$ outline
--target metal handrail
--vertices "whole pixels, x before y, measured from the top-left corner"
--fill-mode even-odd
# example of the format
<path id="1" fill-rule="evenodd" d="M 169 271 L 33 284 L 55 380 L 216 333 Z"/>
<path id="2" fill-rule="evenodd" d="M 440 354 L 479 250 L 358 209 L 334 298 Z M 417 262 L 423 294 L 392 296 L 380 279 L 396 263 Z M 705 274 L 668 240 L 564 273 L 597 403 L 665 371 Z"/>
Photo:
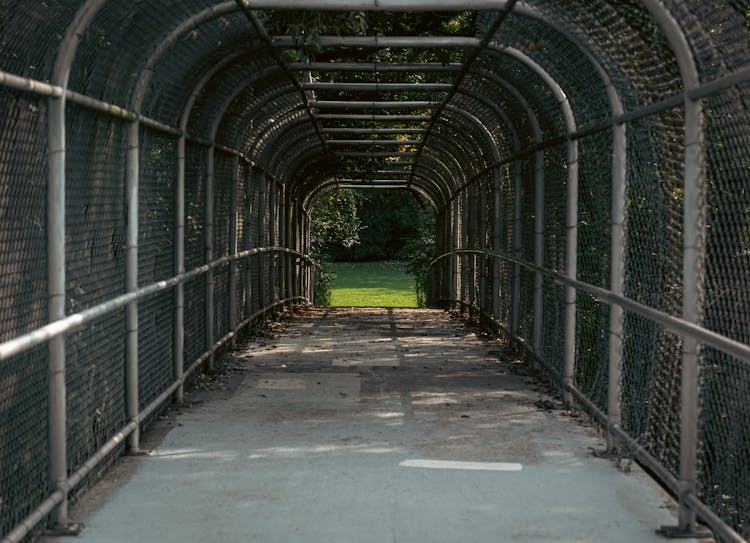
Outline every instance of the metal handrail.
<path id="1" fill-rule="evenodd" d="M 82 311 L 70 315 L 0 344 L 0 361 L 21 353 L 33 347 L 41 344 L 61 335 L 73 332 L 85 324 L 110 314 L 134 301 L 140 301 L 153 296 L 163 291 L 202 275 L 209 271 L 235 261 L 252 256 L 273 252 L 290 254 L 298 256 L 311 265 L 319 268 L 320 264 L 309 255 L 284 247 L 265 247 L 245 250 L 231 255 L 227 255 L 211 262 L 197 267 L 187 272 L 137 289 Z"/>
<path id="2" fill-rule="evenodd" d="M 431 267 L 439 261 L 449 256 L 457 254 L 478 254 L 501 259 L 521 266 L 531 271 L 538 271 L 554 279 L 564 286 L 569 286 L 585 292 L 608 304 L 618 304 L 627 309 L 651 320 L 663 326 L 668 330 L 684 337 L 694 337 L 702 342 L 750 365 L 750 346 L 744 344 L 728 337 L 646 305 L 626 297 L 615 294 L 608 290 L 583 281 L 572 279 L 559 272 L 545 268 L 507 254 L 481 249 L 459 249 L 439 255 L 430 263 Z"/>

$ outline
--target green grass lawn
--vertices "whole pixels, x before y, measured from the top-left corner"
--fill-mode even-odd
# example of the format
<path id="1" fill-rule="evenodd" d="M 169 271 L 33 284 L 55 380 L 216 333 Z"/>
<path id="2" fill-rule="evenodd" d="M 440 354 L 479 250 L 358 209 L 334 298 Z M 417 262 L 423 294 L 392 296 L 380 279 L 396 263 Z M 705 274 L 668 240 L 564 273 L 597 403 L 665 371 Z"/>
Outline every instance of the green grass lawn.
<path id="1" fill-rule="evenodd" d="M 336 274 L 331 284 L 331 306 L 385 307 L 416 307 L 416 299 L 414 278 L 404 271 L 400 262 L 392 261 L 358 263 L 346 262 L 337 262 L 332 264 L 332 271 Z"/>

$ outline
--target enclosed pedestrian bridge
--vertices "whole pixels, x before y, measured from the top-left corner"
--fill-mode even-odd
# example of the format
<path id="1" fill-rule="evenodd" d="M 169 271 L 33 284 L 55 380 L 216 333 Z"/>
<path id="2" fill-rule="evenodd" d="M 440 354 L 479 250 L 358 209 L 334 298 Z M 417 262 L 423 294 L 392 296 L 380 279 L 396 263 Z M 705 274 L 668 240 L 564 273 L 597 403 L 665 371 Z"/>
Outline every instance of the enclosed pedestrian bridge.
<path id="1" fill-rule="evenodd" d="M 694 536 L 707 526 L 720 541 L 745 541 L 750 531 L 750 12 L 744 2 L 688 0 L 462 0 L 242 0 L 48 1 L 6 0 L 0 6 L 0 531 L 4 543 L 29 540 L 48 528 L 63 531 L 72 526 L 67 503 L 119 456 L 141 451 L 141 432 L 169 402 L 181 403 L 189 379 L 220 364 L 217 353 L 262 316 L 291 305 L 312 303 L 317 266 L 310 254 L 310 208 L 325 193 L 345 187 L 409 191 L 436 215 L 436 250 L 430 273 L 430 304 L 466 309 L 524 353 L 528 366 L 542 368 L 569 407 L 584 411 L 602 430 L 610 453 L 635 460 L 678 500 L 678 519 L 665 535 Z"/>

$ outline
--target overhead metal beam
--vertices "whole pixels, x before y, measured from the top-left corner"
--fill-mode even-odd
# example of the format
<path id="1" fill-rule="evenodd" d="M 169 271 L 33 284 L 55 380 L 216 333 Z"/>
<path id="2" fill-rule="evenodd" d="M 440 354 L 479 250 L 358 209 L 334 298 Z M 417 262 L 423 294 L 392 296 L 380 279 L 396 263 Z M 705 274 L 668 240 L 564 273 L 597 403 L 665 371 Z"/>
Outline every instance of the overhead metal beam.
<path id="1" fill-rule="evenodd" d="M 339 183 L 363 183 L 373 185 L 385 185 L 400 184 L 401 182 L 406 183 L 408 179 L 358 179 L 346 178 L 344 179 L 339 179 Z"/>
<path id="2" fill-rule="evenodd" d="M 399 115 L 377 114 L 316 114 L 316 118 L 320 120 L 343 121 L 364 121 L 387 122 L 426 122 L 430 120 L 430 115 Z"/>
<path id="3" fill-rule="evenodd" d="M 295 74 L 288 68 L 279 51 L 272 47 L 271 49 L 276 64 L 281 67 L 294 87 L 298 89 L 303 103 L 308 114 L 317 132 L 323 146 L 324 152 L 328 152 L 325 146 L 325 139 L 319 131 L 319 127 L 310 106 L 307 93 L 303 89 Z M 248 0 L 235 0 L 238 6 L 248 19 L 263 41 L 271 47 L 273 44 L 273 40 L 266 30 L 264 26 L 250 6 Z"/>
<path id="4" fill-rule="evenodd" d="M 320 131 L 325 134 L 374 134 L 423 134 L 426 130 L 422 128 L 363 128 L 341 127 L 334 127 L 330 128 L 324 128 Z"/>
<path id="5" fill-rule="evenodd" d="M 350 101 L 334 100 L 330 101 L 322 100 L 317 100 L 310 103 L 312 107 L 320 109 L 426 109 L 437 106 L 441 102 L 433 101 Z"/>
<path id="6" fill-rule="evenodd" d="M 416 152 L 387 152 L 373 151 L 369 152 L 365 151 L 336 151 L 333 153 L 337 156 L 346 157 L 412 157 L 416 156 Z"/>
<path id="7" fill-rule="evenodd" d="M 473 37 L 439 36 L 337 36 L 325 35 L 316 40 L 316 45 L 323 48 L 332 47 L 390 48 L 421 48 L 425 49 L 436 48 L 474 48 L 480 46 L 480 40 Z M 293 36 L 274 36 L 272 40 L 272 45 L 278 48 L 300 48 L 305 45 L 305 41 Z M 247 0 L 237 0 L 245 2 Z"/>
<path id="8" fill-rule="evenodd" d="M 356 183 L 348 184 L 339 184 L 339 188 L 346 189 L 407 189 L 409 183 L 405 182 L 400 184 L 360 184 Z"/>
<path id="9" fill-rule="evenodd" d="M 452 88 L 437 108 L 432 111 L 432 116 L 427 127 L 427 132 L 417 152 L 416 162 L 418 162 L 438 118 L 448 105 L 455 95 L 470 69 L 472 65 L 487 46 L 495 33 L 505 20 L 514 6 L 516 0 L 510 0 L 507 4 L 502 12 L 497 15 L 481 40 L 474 38 L 472 47 L 473 49 L 465 61 L 461 70 L 456 77 L 452 85 Z"/>
<path id="10" fill-rule="evenodd" d="M 503 0 L 469 0 L 465 1 L 455 0 L 355 0 L 318 0 L 314 1 L 294 0 L 247 0 L 246 2 L 251 9 L 281 9 L 304 10 L 349 11 L 355 10 L 370 11 L 453 11 L 476 10 L 492 10 L 503 9 L 508 3 Z"/>
<path id="11" fill-rule="evenodd" d="M 369 92 L 391 91 L 408 92 L 447 92 L 452 88 L 452 84 L 434 83 L 390 83 L 368 82 L 357 83 L 335 82 L 314 82 L 310 83 L 303 83 L 301 87 L 305 90 L 352 91 Z"/>
<path id="12" fill-rule="evenodd" d="M 375 63 L 327 62 L 312 62 L 308 63 L 290 63 L 289 68 L 293 70 L 306 71 L 329 72 L 341 72 L 345 71 L 358 72 L 455 72 L 461 69 L 462 64 L 456 63 L 445 64 L 441 63 L 405 63 L 401 64 L 383 63 Z"/>
<path id="13" fill-rule="evenodd" d="M 328 144 L 339 146 L 344 146 L 348 145 L 355 146 L 415 146 L 422 142 L 418 140 L 399 140 L 359 139 L 348 139 L 346 140 L 332 139 L 327 141 Z"/>

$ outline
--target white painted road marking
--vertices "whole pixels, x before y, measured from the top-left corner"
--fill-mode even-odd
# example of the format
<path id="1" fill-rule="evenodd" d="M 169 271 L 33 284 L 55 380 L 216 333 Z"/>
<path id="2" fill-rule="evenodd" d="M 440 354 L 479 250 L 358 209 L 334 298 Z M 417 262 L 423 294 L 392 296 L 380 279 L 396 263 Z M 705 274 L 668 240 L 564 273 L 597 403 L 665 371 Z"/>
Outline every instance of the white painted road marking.
<path id="1" fill-rule="evenodd" d="M 467 470 L 484 471 L 505 471 L 516 472 L 522 470 L 522 464 L 518 463 L 506 463 L 500 462 L 496 463 L 486 462 L 473 462 L 451 461 L 416 459 L 402 461 L 398 466 L 407 467 L 434 469 Z"/>

